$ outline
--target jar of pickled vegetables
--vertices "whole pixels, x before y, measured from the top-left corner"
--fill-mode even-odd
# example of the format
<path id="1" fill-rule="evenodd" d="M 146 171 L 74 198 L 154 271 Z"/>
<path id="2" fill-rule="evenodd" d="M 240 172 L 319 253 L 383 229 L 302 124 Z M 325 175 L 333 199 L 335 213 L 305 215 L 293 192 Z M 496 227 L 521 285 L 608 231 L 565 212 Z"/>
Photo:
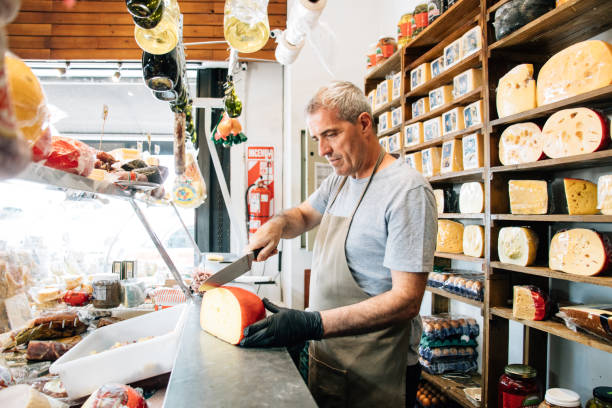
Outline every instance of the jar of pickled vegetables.
<path id="1" fill-rule="evenodd" d="M 597 387 L 593 389 L 593 398 L 588 401 L 585 408 L 612 408 L 612 387 L 607 386 L 603 387 Z"/>
<path id="2" fill-rule="evenodd" d="M 552 388 L 547 390 L 545 396 L 545 400 L 541 402 L 538 408 L 581 408 L 580 397 L 577 393 L 573 391 L 568 389 L 556 388 Z"/>
<path id="3" fill-rule="evenodd" d="M 406 46 L 413 36 L 413 32 L 414 20 L 412 13 L 405 13 L 401 18 L 398 24 L 397 36 L 398 38 L 398 47 L 402 48 Z"/>
<path id="4" fill-rule="evenodd" d="M 417 5 L 414 10 L 413 16 L 415 23 L 413 34 L 414 37 L 419 34 L 427 27 L 429 23 L 428 10 L 428 4 L 425 2 Z"/>
<path id="5" fill-rule="evenodd" d="M 376 53 L 376 64 L 378 64 L 385 61 L 392 56 L 397 49 L 397 41 L 392 37 L 384 36 L 379 39 L 377 44 Z"/>
<path id="6" fill-rule="evenodd" d="M 377 43 L 372 43 L 368 48 L 366 56 L 366 68 L 369 69 L 375 66 L 376 64 L 376 57 Z"/>
<path id="7" fill-rule="evenodd" d="M 500 378 L 498 386 L 498 406 L 505 408 L 537 407 L 541 400 L 536 370 L 530 366 L 517 364 L 513 364 L 505 366 L 504 373 Z"/>

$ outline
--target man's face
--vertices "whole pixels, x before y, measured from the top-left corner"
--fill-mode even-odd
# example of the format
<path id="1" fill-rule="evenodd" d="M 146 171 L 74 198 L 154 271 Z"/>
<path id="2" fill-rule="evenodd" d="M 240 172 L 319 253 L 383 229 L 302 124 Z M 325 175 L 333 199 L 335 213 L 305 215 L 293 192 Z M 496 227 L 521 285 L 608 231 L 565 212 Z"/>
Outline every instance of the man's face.
<path id="1" fill-rule="evenodd" d="M 367 147 L 365 133 L 367 125 L 363 123 L 362 116 L 358 119 L 356 124 L 338 119 L 337 115 L 335 110 L 321 109 L 307 116 L 307 121 L 311 137 L 318 143 L 319 155 L 326 158 L 333 167 L 337 175 L 342 176 L 355 175 L 362 167 L 367 157 Z"/>

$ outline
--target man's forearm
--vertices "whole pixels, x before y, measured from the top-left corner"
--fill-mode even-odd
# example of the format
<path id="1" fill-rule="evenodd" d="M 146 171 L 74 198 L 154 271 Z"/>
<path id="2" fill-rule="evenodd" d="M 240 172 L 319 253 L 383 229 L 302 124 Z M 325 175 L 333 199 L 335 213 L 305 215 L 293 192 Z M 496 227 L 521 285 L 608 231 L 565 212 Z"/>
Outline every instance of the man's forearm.
<path id="1" fill-rule="evenodd" d="M 288 239 L 295 238 L 310 229 L 301 211 L 297 207 L 286 210 L 275 216 L 268 222 L 278 223 L 282 228 L 282 239 Z"/>

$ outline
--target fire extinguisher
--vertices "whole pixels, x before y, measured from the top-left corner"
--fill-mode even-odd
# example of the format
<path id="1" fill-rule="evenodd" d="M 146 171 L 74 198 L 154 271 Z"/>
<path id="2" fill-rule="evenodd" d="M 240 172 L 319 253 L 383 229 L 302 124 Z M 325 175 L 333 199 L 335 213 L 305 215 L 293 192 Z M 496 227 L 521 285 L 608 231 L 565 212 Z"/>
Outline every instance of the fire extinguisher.
<path id="1" fill-rule="evenodd" d="M 247 188 L 246 197 L 246 202 L 249 238 L 266 222 L 270 219 L 270 202 L 272 194 L 270 190 L 267 189 L 263 181 L 259 180 Z"/>

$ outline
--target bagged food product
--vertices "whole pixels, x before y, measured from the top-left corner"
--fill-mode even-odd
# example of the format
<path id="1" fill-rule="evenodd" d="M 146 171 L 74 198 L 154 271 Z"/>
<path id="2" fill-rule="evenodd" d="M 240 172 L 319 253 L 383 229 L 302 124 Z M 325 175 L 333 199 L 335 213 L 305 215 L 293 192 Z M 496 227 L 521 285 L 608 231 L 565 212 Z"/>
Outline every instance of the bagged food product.
<path id="1" fill-rule="evenodd" d="M 203 204 L 207 197 L 207 192 L 205 182 L 198 165 L 194 152 L 188 151 L 186 154 L 186 163 L 185 172 L 176 178 L 172 194 L 174 203 L 182 207 L 189 208 L 196 208 Z"/>
<path id="2" fill-rule="evenodd" d="M 578 327 L 607 341 L 612 342 L 612 304 L 599 304 L 597 305 L 581 305 L 560 307 L 556 316 L 562 318 L 568 328 L 576 332 Z"/>
<path id="3" fill-rule="evenodd" d="M 477 357 L 477 352 L 475 347 L 445 347 L 433 348 L 421 345 L 419 348 L 419 354 L 421 357 L 429 362 L 444 361 L 456 361 L 468 359 L 472 359 Z"/>
<path id="4" fill-rule="evenodd" d="M 495 29 L 495 36 L 496 40 L 500 40 L 515 31 L 544 14 L 551 10 L 555 7 L 554 0 L 512 0 L 499 7 L 495 12 L 495 19 L 493 24 Z"/>
<path id="5" fill-rule="evenodd" d="M 457 337 L 447 338 L 442 340 L 438 339 L 434 339 L 427 337 L 423 336 L 420 341 L 420 346 L 429 348 L 452 347 L 476 347 L 477 343 L 475 339 L 471 337 L 465 337 L 461 338 Z"/>
<path id="6" fill-rule="evenodd" d="M 8 387 L 15 384 L 15 381 L 9 369 L 6 367 L 0 365 L 0 389 Z"/>
<path id="7" fill-rule="evenodd" d="M 47 340 L 74 336 L 82 333 L 86 331 L 87 325 L 81 321 L 76 312 L 72 311 L 66 311 L 68 312 L 48 313 L 44 314 L 32 320 L 24 327 L 10 333 L 9 341 L 2 345 L 5 349 L 29 342 L 33 340 Z"/>
<path id="8" fill-rule="evenodd" d="M 427 284 L 428 286 L 436 288 L 444 286 L 445 281 L 455 275 L 451 273 L 441 272 L 443 273 L 435 272 L 431 272 L 433 273 L 429 273 Z"/>
<path id="9" fill-rule="evenodd" d="M 84 143 L 74 139 L 55 135 L 52 139 L 52 151 L 44 164 L 49 167 L 86 177 L 92 172 L 96 159 L 95 150 Z"/>
<path id="10" fill-rule="evenodd" d="M 147 403 L 142 394 L 142 390 L 133 388 L 127 385 L 119 384 L 107 384 L 98 388 L 86 401 L 83 405 L 83 408 L 144 408 L 148 407 Z"/>
<path id="11" fill-rule="evenodd" d="M 476 359 L 447 362 L 443 361 L 439 362 L 430 362 L 420 357 L 419 362 L 424 370 L 431 374 L 438 375 L 451 371 L 461 373 L 469 373 L 473 371 L 477 370 L 478 367 Z"/>
<path id="12" fill-rule="evenodd" d="M 484 274 L 462 274 L 453 276 L 449 278 L 444 282 L 443 289 L 447 291 L 461 296 L 480 301 L 484 300 Z"/>
<path id="13" fill-rule="evenodd" d="M 422 316 L 423 326 L 423 331 L 422 336 L 432 339 L 444 339 L 452 337 L 460 337 L 464 336 L 469 337 L 476 337 L 480 334 L 479 326 L 475 319 L 461 316 L 457 316 L 445 314 L 430 316 Z"/>

